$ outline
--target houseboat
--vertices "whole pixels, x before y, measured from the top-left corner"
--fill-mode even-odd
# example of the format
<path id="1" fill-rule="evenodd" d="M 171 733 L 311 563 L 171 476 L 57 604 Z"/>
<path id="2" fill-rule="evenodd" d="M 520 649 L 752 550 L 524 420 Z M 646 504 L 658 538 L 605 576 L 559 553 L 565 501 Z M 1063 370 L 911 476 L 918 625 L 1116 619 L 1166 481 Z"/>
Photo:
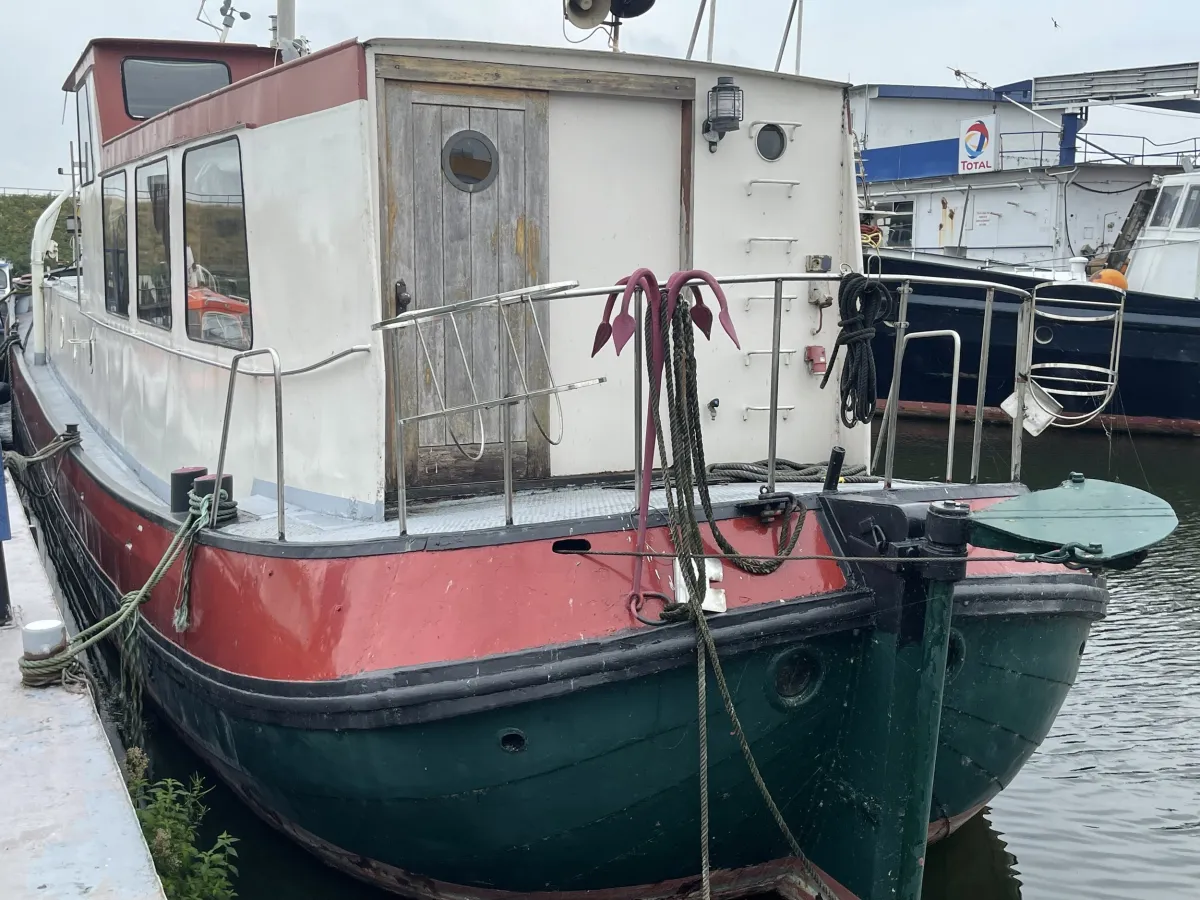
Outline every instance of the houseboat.
<path id="1" fill-rule="evenodd" d="M 930 483 L 870 475 L 870 417 L 847 416 L 838 380 L 870 359 L 851 321 L 840 330 L 825 298 L 889 294 L 884 282 L 864 279 L 846 84 L 719 64 L 630 54 L 435 40 L 352 40 L 286 61 L 277 49 L 229 43 L 94 39 L 64 82 L 76 106 L 80 260 L 66 277 L 36 271 L 29 337 L 12 355 L 15 432 L 26 453 L 70 430 L 81 443 L 21 478 L 67 592 L 85 622 L 98 621 L 145 584 L 199 501 L 210 525 L 195 534 L 188 564 L 167 569 L 133 626 L 145 691 L 167 721 L 259 815 L 331 865 L 407 897 L 475 900 L 737 896 L 772 888 L 791 898 L 917 896 L 926 840 L 946 836 L 1010 782 L 1049 731 L 1109 595 L 1093 572 L 972 549 L 927 680 L 913 682 L 926 608 L 913 543 L 933 540 L 934 501 L 951 517 L 1024 495 L 1023 485 Z M 674 481 L 690 470 L 703 510 Z M 45 237 L 65 193 L 38 226 Z"/>

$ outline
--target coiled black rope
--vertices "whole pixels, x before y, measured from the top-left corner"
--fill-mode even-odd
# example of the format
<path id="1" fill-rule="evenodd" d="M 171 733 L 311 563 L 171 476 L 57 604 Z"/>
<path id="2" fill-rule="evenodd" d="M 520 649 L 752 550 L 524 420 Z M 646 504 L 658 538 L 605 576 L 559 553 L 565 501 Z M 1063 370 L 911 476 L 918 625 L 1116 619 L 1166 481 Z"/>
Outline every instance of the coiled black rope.
<path id="1" fill-rule="evenodd" d="M 821 388 L 825 387 L 832 373 L 840 350 L 843 346 L 847 349 L 840 376 L 841 418 L 846 427 L 853 428 L 858 422 L 869 423 L 874 416 L 877 402 L 877 378 L 871 343 L 876 333 L 876 327 L 891 314 L 892 297 L 886 286 L 879 281 L 854 273 L 843 278 L 839 291 L 839 332 Z"/>

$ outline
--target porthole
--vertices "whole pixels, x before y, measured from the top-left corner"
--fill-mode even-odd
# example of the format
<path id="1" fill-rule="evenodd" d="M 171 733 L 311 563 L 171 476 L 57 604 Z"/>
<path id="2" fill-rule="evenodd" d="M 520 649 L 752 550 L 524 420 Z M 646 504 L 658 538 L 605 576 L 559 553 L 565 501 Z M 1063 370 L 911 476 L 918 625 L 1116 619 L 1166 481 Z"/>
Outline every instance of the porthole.
<path id="1" fill-rule="evenodd" d="M 824 667 L 821 657 L 813 650 L 807 647 L 797 647 L 778 654 L 770 664 L 768 686 L 768 697 L 776 705 L 788 710 L 803 706 L 818 693 L 824 676 Z"/>
<path id="2" fill-rule="evenodd" d="M 501 732 L 498 739 L 500 747 L 504 752 L 511 753 L 519 753 L 525 751 L 527 742 L 525 736 L 519 729 L 509 728 Z"/>
<path id="3" fill-rule="evenodd" d="M 759 129 L 756 138 L 756 147 L 760 156 L 767 161 L 776 161 L 783 155 L 787 146 L 787 138 L 781 126 L 774 124 L 766 124 Z"/>
<path id="4" fill-rule="evenodd" d="M 470 193 L 482 191 L 492 184 L 498 171 L 498 151 L 491 140 L 479 132 L 471 130 L 455 132 L 445 143 L 442 153 L 442 170 L 447 180 L 459 190 Z"/>

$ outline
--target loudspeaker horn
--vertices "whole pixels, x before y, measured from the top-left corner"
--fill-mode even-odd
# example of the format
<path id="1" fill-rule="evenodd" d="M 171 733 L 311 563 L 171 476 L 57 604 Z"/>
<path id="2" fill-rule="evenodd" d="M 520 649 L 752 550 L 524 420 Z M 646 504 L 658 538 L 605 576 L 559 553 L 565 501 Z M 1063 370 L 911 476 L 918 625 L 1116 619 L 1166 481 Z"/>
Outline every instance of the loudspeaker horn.
<path id="1" fill-rule="evenodd" d="M 571 24 L 580 29 L 592 29 L 602 24 L 609 14 L 611 7 L 611 0 L 564 0 L 564 15 Z"/>

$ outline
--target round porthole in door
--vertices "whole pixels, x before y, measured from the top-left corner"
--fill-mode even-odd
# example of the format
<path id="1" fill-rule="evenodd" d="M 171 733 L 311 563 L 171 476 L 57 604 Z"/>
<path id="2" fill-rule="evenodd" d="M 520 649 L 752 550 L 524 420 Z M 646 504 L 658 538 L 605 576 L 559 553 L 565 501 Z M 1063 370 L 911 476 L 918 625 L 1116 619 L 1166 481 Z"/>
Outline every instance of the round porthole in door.
<path id="1" fill-rule="evenodd" d="M 464 130 L 455 133 L 445 143 L 442 153 L 442 169 L 447 180 L 459 190 L 470 193 L 482 191 L 492 184 L 498 172 L 498 151 L 490 139 L 477 131 Z"/>
<path id="2" fill-rule="evenodd" d="M 758 152 L 761 157 L 768 161 L 776 161 L 783 155 L 787 146 L 787 139 L 782 127 L 776 124 L 766 124 L 761 127 L 755 139 Z"/>

